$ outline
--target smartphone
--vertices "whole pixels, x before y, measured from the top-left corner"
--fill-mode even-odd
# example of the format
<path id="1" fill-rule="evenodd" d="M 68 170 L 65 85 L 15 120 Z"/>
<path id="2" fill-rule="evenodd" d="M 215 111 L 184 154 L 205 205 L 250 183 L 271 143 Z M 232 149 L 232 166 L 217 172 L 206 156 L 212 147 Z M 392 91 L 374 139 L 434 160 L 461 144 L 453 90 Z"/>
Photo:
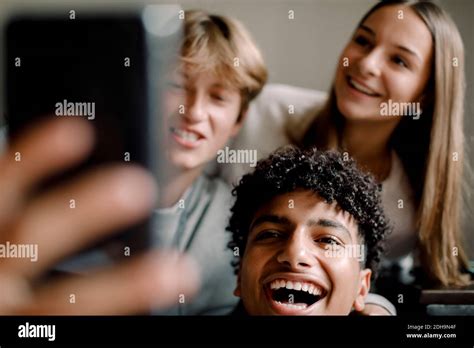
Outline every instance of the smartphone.
<path id="1" fill-rule="evenodd" d="M 57 184 L 92 167 L 111 162 L 138 163 L 153 173 L 157 173 L 160 153 L 159 139 L 164 75 L 179 51 L 181 24 L 179 20 L 179 6 L 155 5 L 117 11 L 90 9 L 52 8 L 40 11 L 22 10 L 9 16 L 3 25 L 4 113 L 9 141 L 13 140 L 28 126 L 46 118 L 60 117 L 64 119 L 82 117 L 94 126 L 96 137 L 96 144 L 90 156 L 80 165 L 45 182 L 43 188 Z M 137 249 L 146 249 L 151 231 L 151 223 L 150 219 L 119 234 L 121 240 L 128 240 Z M 101 245 L 110 241 L 101 241 Z"/>

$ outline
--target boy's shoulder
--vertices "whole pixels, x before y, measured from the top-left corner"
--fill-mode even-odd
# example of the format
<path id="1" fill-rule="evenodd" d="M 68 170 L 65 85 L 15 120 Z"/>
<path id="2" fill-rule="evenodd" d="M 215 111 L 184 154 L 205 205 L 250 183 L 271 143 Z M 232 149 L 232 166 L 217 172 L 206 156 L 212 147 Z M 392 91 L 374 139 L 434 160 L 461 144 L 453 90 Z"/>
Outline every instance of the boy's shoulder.
<path id="1" fill-rule="evenodd" d="M 221 178 L 222 177 L 206 174 L 208 173 L 203 173 L 198 179 L 195 183 L 195 190 L 199 192 L 199 196 L 206 194 L 212 197 L 212 201 L 225 201 L 230 200 L 232 196 L 231 192 L 233 188 Z"/>

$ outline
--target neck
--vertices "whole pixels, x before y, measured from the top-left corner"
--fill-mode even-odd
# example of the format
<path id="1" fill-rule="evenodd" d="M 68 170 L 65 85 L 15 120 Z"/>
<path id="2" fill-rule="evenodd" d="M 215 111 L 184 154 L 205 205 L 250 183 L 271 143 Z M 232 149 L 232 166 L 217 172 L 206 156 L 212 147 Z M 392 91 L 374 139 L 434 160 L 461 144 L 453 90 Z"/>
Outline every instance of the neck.
<path id="1" fill-rule="evenodd" d="M 368 122 L 352 121 L 347 121 L 342 132 L 339 145 L 342 149 L 348 152 L 357 162 L 361 168 L 370 172 L 380 181 L 384 180 L 390 172 L 391 166 L 391 148 L 389 142 L 392 134 L 399 122 L 393 122 L 384 124 L 380 124 Z"/>
<path id="2" fill-rule="evenodd" d="M 170 207 L 176 204 L 183 196 L 186 191 L 193 183 L 199 176 L 202 172 L 203 168 L 201 167 L 191 169 L 187 170 L 182 170 L 174 168 L 170 170 L 164 175 L 160 178 L 160 182 L 162 189 L 160 192 L 159 197 L 158 204 L 157 208 L 165 208 Z"/>

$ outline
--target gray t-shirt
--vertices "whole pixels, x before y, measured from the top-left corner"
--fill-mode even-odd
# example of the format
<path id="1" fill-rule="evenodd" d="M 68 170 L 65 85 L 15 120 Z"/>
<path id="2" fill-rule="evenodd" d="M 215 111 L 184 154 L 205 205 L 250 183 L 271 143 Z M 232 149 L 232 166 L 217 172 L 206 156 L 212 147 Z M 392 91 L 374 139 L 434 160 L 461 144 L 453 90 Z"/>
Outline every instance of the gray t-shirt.
<path id="1" fill-rule="evenodd" d="M 193 257 L 201 269 L 201 280 L 202 286 L 198 295 L 190 303 L 185 303 L 164 312 L 159 312 L 155 314 L 208 315 L 221 315 L 230 313 L 237 303 L 238 299 L 232 294 L 236 284 L 236 280 L 231 263 L 233 259 L 233 252 L 226 246 L 230 240 L 230 232 L 225 231 L 229 218 L 232 199 L 230 187 L 219 179 L 211 179 L 203 175 L 196 180 L 192 186 L 175 206 L 165 209 L 159 209 L 155 211 L 154 239 L 153 244 L 164 248 L 172 247 Z"/>

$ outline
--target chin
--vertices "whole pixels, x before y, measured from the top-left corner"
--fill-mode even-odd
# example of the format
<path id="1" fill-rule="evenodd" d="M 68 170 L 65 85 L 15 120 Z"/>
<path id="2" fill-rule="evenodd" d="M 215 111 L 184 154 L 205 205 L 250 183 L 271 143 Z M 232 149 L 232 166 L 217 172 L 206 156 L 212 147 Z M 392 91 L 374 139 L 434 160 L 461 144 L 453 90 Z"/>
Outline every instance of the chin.
<path id="1" fill-rule="evenodd" d="M 175 168 L 183 170 L 191 170 L 202 165 L 200 162 L 190 156 L 182 156 L 174 154 L 171 154 L 169 158 L 170 165 Z"/>

